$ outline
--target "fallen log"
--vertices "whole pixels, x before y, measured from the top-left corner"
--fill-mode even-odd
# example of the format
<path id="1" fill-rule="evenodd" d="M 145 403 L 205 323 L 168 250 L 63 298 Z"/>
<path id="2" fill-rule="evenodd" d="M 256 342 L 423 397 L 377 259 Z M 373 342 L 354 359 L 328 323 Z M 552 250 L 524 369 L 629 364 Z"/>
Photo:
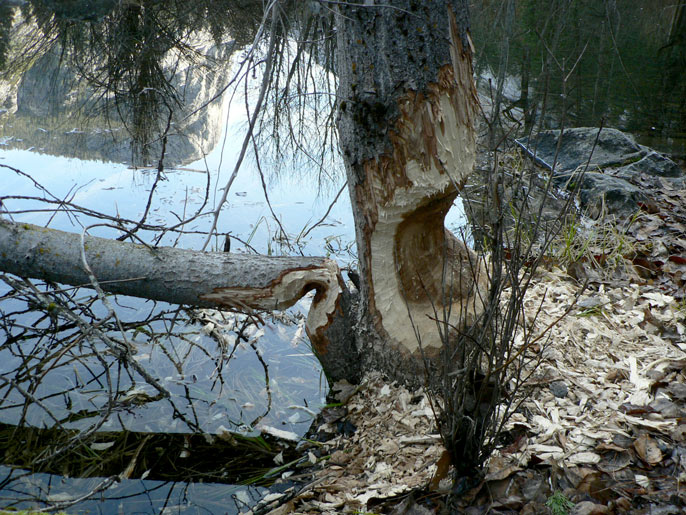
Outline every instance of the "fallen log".
<path id="1" fill-rule="evenodd" d="M 333 260 L 321 257 L 266 256 L 218 252 L 204 252 L 168 247 L 153 247 L 72 233 L 0 219 L 0 271 L 20 276 L 76 286 L 93 287 L 93 280 L 84 264 L 82 255 L 100 287 L 107 292 L 190 306 L 233 310 L 246 313 L 287 309 L 311 290 L 316 291 L 307 319 L 306 328 L 313 348 L 330 380 L 357 379 L 357 359 L 348 309 L 348 294 L 338 266 Z"/>

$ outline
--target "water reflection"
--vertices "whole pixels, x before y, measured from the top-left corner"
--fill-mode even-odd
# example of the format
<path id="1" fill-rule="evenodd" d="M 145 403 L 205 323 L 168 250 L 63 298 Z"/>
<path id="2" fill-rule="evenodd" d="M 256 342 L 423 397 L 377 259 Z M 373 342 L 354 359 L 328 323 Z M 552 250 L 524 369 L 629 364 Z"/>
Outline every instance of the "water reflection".
<path id="1" fill-rule="evenodd" d="M 3 507 L 19 509 L 39 509 L 48 506 L 68 505 L 68 512 L 75 514 L 116 514 L 139 513 L 197 514 L 217 513 L 237 514 L 256 504 L 267 492 L 266 488 L 183 481 L 128 480 L 109 481 L 98 478 L 71 478 L 42 473 L 33 473 L 0 465 L 0 502 Z M 94 490 L 98 493 L 76 504 L 71 501 L 90 495 Z M 44 499 L 43 502 L 17 499 Z"/>
<path id="2" fill-rule="evenodd" d="M 82 0 L 55 2 L 33 0 L 15 8 L 2 4 L 6 14 L 0 27 L 0 137 L 15 148 L 35 148 L 47 153 L 144 165 L 159 160 L 162 152 L 167 166 L 194 161 L 215 144 L 219 135 L 217 117 L 222 114 L 221 93 L 231 81 L 231 58 L 237 48 L 251 38 L 261 14 L 260 2 L 243 2 L 240 9 L 235 8 L 235 0 L 184 2 L 93 2 Z"/>
<path id="3" fill-rule="evenodd" d="M 0 114 L 0 142 L 9 148 L 30 149 L 47 154 L 145 165 L 158 159 L 162 148 L 162 133 L 166 137 L 164 162 L 170 167 L 202 158 L 218 141 L 224 105 L 221 98 L 211 101 L 225 85 L 223 79 L 229 74 L 234 42 L 217 47 L 210 41 L 197 41 L 197 48 L 208 62 L 174 70 L 171 82 L 184 93 L 181 103 L 175 108 L 169 130 L 148 128 L 154 133 L 145 136 L 146 140 L 138 143 L 131 133 L 131 127 L 107 106 L 100 105 L 104 100 L 93 97 L 93 91 L 84 91 L 73 70 L 63 65 L 59 49 L 47 52 L 21 76 L 21 80 L 13 86 L 7 86 L 11 79 L 3 81 L 7 88 L 0 88 L 0 103 L 7 106 Z M 211 62 L 211 73 L 205 70 Z M 197 113 L 191 112 L 204 105 Z M 183 84 L 194 85 L 185 88 Z"/>
<path id="4" fill-rule="evenodd" d="M 669 0 L 637 0 L 630 2 L 607 0 L 588 2 L 551 2 L 547 0 L 529 0 L 518 2 L 510 0 L 503 2 L 471 2 L 472 35 L 475 43 L 477 71 L 482 77 L 492 73 L 491 85 L 494 96 L 500 87 L 503 91 L 502 107 L 507 110 L 522 109 L 526 132 L 540 127 L 557 129 L 564 120 L 565 127 L 596 126 L 614 127 L 635 134 L 640 143 L 681 158 L 686 157 L 686 10 L 682 3 Z"/>
<path id="5" fill-rule="evenodd" d="M 237 371 L 263 376 L 261 382 L 231 372 L 225 381 L 217 381 L 216 374 L 221 368 L 220 352 L 229 352 L 243 319 L 233 315 L 222 322 L 229 349 L 218 352 L 218 342 L 196 324 L 182 330 L 178 329 L 190 321 L 188 316 L 175 314 L 171 307 L 129 298 L 118 298 L 121 321 L 129 328 L 129 339 L 137 348 L 136 359 L 156 371 L 156 376 L 170 380 L 168 387 L 182 396 L 191 385 L 194 391 L 205 389 L 213 400 L 207 408 L 217 409 L 223 402 L 215 389 L 222 387 L 227 397 L 231 397 L 233 428 L 250 421 L 249 416 L 239 416 L 241 405 L 256 404 L 247 411 L 258 414 L 265 409 L 255 403 L 256 394 L 264 390 L 263 368 L 250 347 L 251 340 L 259 341 L 260 351 L 271 368 L 271 376 L 281 389 L 293 385 L 292 400 L 275 397 L 276 410 L 292 430 L 302 435 L 307 417 L 296 420 L 296 412 L 282 411 L 291 404 L 321 404 L 322 396 L 320 370 L 308 347 L 302 325 L 302 314 L 307 308 L 307 299 L 286 315 L 261 327 L 259 337 L 246 333 L 232 356 Z M 69 198 L 75 204 L 135 220 L 142 213 L 153 178 L 154 172 L 129 169 L 121 165 L 54 157 L 23 151 L 0 151 L 0 161 L 19 169 L 32 171 L 32 177 L 59 199 Z M 237 179 L 233 199 L 220 220 L 220 226 L 228 229 L 233 236 L 261 252 L 281 253 L 288 250 L 275 231 L 255 171 L 249 169 Z M 170 225 L 202 203 L 206 190 L 208 169 L 217 169 L 222 158 L 230 160 L 238 149 L 234 146 L 217 149 L 203 161 L 189 164 L 188 169 L 201 171 L 168 171 L 156 191 L 151 210 L 153 222 L 161 226 Z M 302 184 L 283 180 L 272 194 L 272 205 L 285 227 L 296 227 L 290 241 L 324 214 L 334 194 L 318 197 L 316 187 L 304 188 Z M 354 237 L 349 205 L 342 198 L 332 209 L 325 223 L 310 232 L 299 248 L 303 253 L 316 254 L 348 248 Z M 64 210 L 56 213 L 38 199 L 5 198 L 4 203 L 15 219 L 68 230 L 94 222 L 88 216 Z M 185 234 L 168 234 L 160 243 L 197 249 L 209 223 L 206 216 L 193 223 Z M 176 428 L 178 421 L 161 428 L 144 425 L 162 423 L 158 413 L 143 416 L 141 406 L 133 417 L 118 416 L 127 429 L 184 431 L 190 428 Z M 13 197 L 23 197 L 35 192 L 32 180 L 7 172 L 5 176 Z M 226 420 L 210 422 L 215 414 L 202 411 L 202 430 L 213 431 Z M 4 299 L 5 313 L 20 312 L 27 299 Z M 94 227 L 89 234 L 111 237 L 117 233 L 106 227 Z M 43 315 L 27 313 L 24 325 L 34 326 Z M 106 314 L 103 307 L 96 299 L 90 308 L 96 317 Z M 150 339 L 148 335 L 160 333 L 167 338 L 161 343 Z M 167 337 L 168 327 L 174 325 L 177 334 Z M 143 239 L 151 239 L 155 233 L 142 231 Z M 239 118 L 231 130 L 237 130 L 242 124 Z M 247 251 L 239 243 L 232 250 Z M 351 256 L 343 252 L 339 257 L 350 260 Z M 135 325 L 142 318 L 150 323 Z M 120 390 L 127 391 L 129 387 L 122 383 Z M 84 295 L 73 291 L 72 296 Z"/>
<path id="6" fill-rule="evenodd" d="M 5 424 L 56 427 L 63 431 L 81 430 L 86 445 L 104 431 L 137 431 L 149 434 L 224 434 L 229 431 L 248 436 L 259 435 L 265 426 L 303 435 L 325 400 L 326 385 L 319 365 L 311 352 L 303 327 L 309 300 L 305 299 L 284 314 L 265 316 L 259 327 L 242 315 L 204 311 L 185 311 L 172 306 L 119 296 L 114 301 L 121 332 L 103 304 L 89 291 L 51 285 L 35 290 L 3 289 L 0 307 L 6 338 L 0 349 L 3 376 L 0 421 Z M 58 199 L 66 199 L 85 208 L 116 214 L 124 218 L 139 219 L 156 172 L 129 169 L 123 165 L 54 157 L 21 150 L 0 151 L 0 162 L 27 171 Z M 236 147 L 219 148 L 205 160 L 187 165 L 190 170 L 168 171 L 154 194 L 151 213 L 153 223 L 166 226 L 193 212 L 205 200 L 208 173 L 214 183 L 221 158 L 231 159 Z M 236 191 L 220 222 L 237 239 L 262 252 L 288 250 L 276 234 L 255 171 L 247 169 L 235 185 Z M 3 203 L 13 218 L 73 231 L 96 221 L 84 213 L 55 209 L 38 198 L 19 198 L 37 194 L 34 183 L 26 177 L 2 171 L 12 194 Z M 272 204 L 285 227 L 303 227 L 321 218 L 333 196 L 317 198 L 316 186 L 309 189 L 283 181 L 273 194 Z M 350 244 L 353 224 L 344 201 L 333 207 L 326 224 L 311 231 L 301 243 L 302 251 L 319 255 L 332 246 L 331 237 Z M 172 397 L 163 397 L 96 337 L 64 316 L 65 310 L 78 310 L 78 315 L 119 343 L 125 339 L 136 351 L 131 357 L 158 381 Z M 209 219 L 201 216 L 183 234 L 169 233 L 161 243 L 198 249 Z M 2 490 L 14 500 L 29 495 L 12 480 Z M 88 232 L 110 238 L 118 234 L 112 228 L 96 227 Z M 63 447 L 80 448 L 72 435 L 63 442 Z M 52 307 L 45 305 L 39 292 L 50 291 Z M 141 230 L 140 236 L 150 241 L 157 233 Z M 235 243 L 234 251 L 248 252 L 246 247 Z M 107 512 L 115 509 L 108 505 L 97 509 Z"/>
<path id="7" fill-rule="evenodd" d="M 135 353 L 133 359 L 172 395 L 163 399 L 133 371 L 123 367 L 117 355 L 95 338 L 83 340 L 83 331 L 57 316 L 47 318 L 39 311 L 23 312 L 36 305 L 37 299 L 21 298 L 15 293 L 13 298 L 3 298 L 2 311 L 7 320 L 12 314 L 17 321 L 7 328 L 6 340 L 0 350 L 5 378 L 0 387 L 4 400 L 0 406 L 0 420 L 5 423 L 40 427 L 49 421 L 64 429 L 88 430 L 95 424 L 99 430 L 126 430 L 159 433 L 203 432 L 213 434 L 228 430 L 250 435 L 259 434 L 261 425 L 276 426 L 302 436 L 307 431 L 314 412 L 322 405 L 326 391 L 322 383 L 318 364 L 311 352 L 303 331 L 304 320 L 299 307 L 288 313 L 263 318 L 265 322 L 258 327 L 243 316 L 206 311 L 187 313 L 165 306 L 121 297 L 117 299 L 119 317 Z M 105 311 L 94 302 L 90 307 L 94 314 Z"/>
<path id="8" fill-rule="evenodd" d="M 88 500 L 69 508 L 70 512 L 184 511 L 235 512 L 254 503 L 261 490 L 186 483 L 190 480 L 252 481 L 273 464 L 279 447 L 256 447 L 249 442 L 265 441 L 258 435 L 272 428 L 301 437 L 324 402 L 327 386 L 302 328 L 309 298 L 282 314 L 263 315 L 259 322 L 239 314 L 182 310 L 177 307 L 118 296 L 110 300 L 114 311 L 88 290 L 30 283 L 4 276 L 6 286 L 0 289 L 0 317 L 5 339 L 1 346 L 0 419 L 5 428 L 3 444 L 7 464 L 55 474 L 116 477 L 127 471 L 126 456 L 143 468 L 120 477 L 160 477 L 149 460 L 164 455 L 173 483 L 146 481 L 61 480 L 54 476 L 8 470 L 0 485 L 2 506 L 55 506 L 107 486 L 99 501 Z M 183 96 L 162 137 L 146 136 L 133 142 L 147 147 L 132 154 L 142 164 L 165 145 L 165 168 L 143 170 L 93 160 L 131 161 L 130 134 L 140 119 L 155 120 L 149 109 L 137 110 L 135 101 L 124 107 L 119 125 L 89 87 L 75 80 L 74 68 L 55 66 L 60 52 L 48 51 L 23 75 L 2 119 L 0 153 L 3 216 L 75 232 L 96 223 L 88 233 L 113 238 L 145 217 L 146 226 L 136 234 L 146 242 L 199 249 L 210 220 L 208 209 L 223 178 L 222 163 L 236 160 L 245 115 L 227 114 L 220 79 L 228 70 L 230 45 L 209 41 L 203 56 L 223 62 L 209 71 L 207 61 L 175 65 L 170 84 L 183 86 Z M 323 214 L 332 198 L 317 187 L 304 188 L 299 179 L 282 181 L 271 194 L 272 207 L 283 226 L 296 231 L 287 238 L 278 233 L 255 170 L 246 170 L 238 179 L 218 224 L 234 241 L 232 252 L 320 254 L 350 248 L 352 225 L 343 201 L 332 209 L 325 223 L 302 236 Z M 73 457 L 98 455 L 98 446 L 123 439 L 134 445 L 135 458 L 106 448 L 116 465 L 106 470 L 79 468 Z M 248 451 L 247 458 L 229 463 L 219 454 L 220 438 L 231 439 L 234 454 Z M 199 475 L 202 441 L 207 449 L 207 475 Z M 63 30 L 64 17 L 48 15 L 45 20 Z M 89 112 L 88 125 L 74 106 L 84 102 Z M 211 153 L 225 131 L 229 141 Z M 139 86 L 127 92 L 135 96 L 150 90 Z M 35 433 L 38 427 L 51 427 L 51 434 Z M 223 233 L 216 240 L 213 248 L 222 249 Z M 193 111 L 216 96 L 211 107 Z M 27 446 L 29 440 L 43 442 L 44 447 Z M 232 124 L 228 130 L 221 121 L 231 118 Z M 139 447 L 131 432 L 141 435 Z M 134 12 L 136 19 L 146 18 L 142 12 Z M 202 11 L 198 4 L 187 12 Z M 174 170 L 173 163 L 188 163 Z M 342 251 L 345 260 L 355 257 Z"/>

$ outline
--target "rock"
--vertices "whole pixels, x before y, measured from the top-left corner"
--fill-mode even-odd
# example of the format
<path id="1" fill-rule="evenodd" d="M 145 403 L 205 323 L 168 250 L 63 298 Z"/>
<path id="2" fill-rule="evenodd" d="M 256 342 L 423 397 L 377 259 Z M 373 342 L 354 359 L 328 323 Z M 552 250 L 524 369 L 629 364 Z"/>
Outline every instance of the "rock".
<path id="1" fill-rule="evenodd" d="M 578 192 L 581 210 L 594 217 L 606 214 L 629 216 L 639 209 L 639 203 L 646 202 L 645 188 L 662 188 L 662 181 L 667 181 L 677 188 L 686 186 L 686 178 L 678 165 L 665 156 L 636 143 L 632 137 L 616 129 L 606 128 L 599 132 L 598 128 L 575 128 L 565 130 L 560 141 L 561 130 L 543 131 L 535 137 L 518 139 L 516 143 L 541 165 L 553 171 L 553 182 L 558 187 Z"/>
<path id="2" fill-rule="evenodd" d="M 581 207 L 589 216 L 598 217 L 602 212 L 622 216 L 629 216 L 639 209 L 638 202 L 645 202 L 647 198 L 640 188 L 625 180 L 601 173 L 595 172 L 586 172 L 581 178 L 573 172 L 553 176 L 553 182 L 556 186 L 572 190 L 578 189 L 578 193 Z"/>
<path id="3" fill-rule="evenodd" d="M 597 128 L 582 127 L 569 129 L 564 131 L 558 153 L 558 141 L 560 137 L 561 130 L 552 130 L 542 131 L 537 136 L 515 140 L 518 144 L 540 164 L 551 170 L 555 161 L 555 174 L 573 171 L 589 162 L 588 170 L 592 171 L 596 169 L 622 165 L 628 161 L 642 158 L 647 154 L 646 150 L 635 142 L 632 137 L 616 129 L 608 128 L 602 129 L 599 136 Z"/>
<path id="4" fill-rule="evenodd" d="M 686 176 L 684 176 L 681 169 L 675 162 L 663 155 L 648 149 L 649 153 L 639 161 L 607 171 L 613 176 L 630 182 L 635 185 L 652 188 L 662 188 L 665 180 L 675 189 L 681 189 L 686 187 Z"/>
<path id="5" fill-rule="evenodd" d="M 651 150 L 646 147 L 641 147 L 649 152 L 641 160 L 618 168 L 614 173 L 615 176 L 626 178 L 631 178 L 637 175 L 646 174 L 663 177 L 672 178 L 682 177 L 682 171 L 676 163 L 667 157 L 663 155 Z"/>
<path id="6" fill-rule="evenodd" d="M 563 398 L 567 396 L 568 392 L 568 388 L 566 384 L 562 381 L 555 381 L 549 384 L 549 388 L 555 397 L 559 398 Z"/>

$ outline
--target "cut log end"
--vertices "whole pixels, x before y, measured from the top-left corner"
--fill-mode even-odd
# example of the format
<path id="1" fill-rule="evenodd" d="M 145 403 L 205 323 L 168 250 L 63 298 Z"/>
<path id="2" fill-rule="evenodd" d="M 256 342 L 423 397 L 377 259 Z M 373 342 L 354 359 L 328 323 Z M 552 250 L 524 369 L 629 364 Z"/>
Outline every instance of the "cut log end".
<path id="1" fill-rule="evenodd" d="M 335 379 L 355 379 L 357 362 L 350 314 L 347 308 L 344 285 L 338 266 L 333 260 L 317 257 L 275 257 L 214 252 L 201 252 L 164 247 L 155 248 L 88 236 L 82 245 L 81 235 L 25 224 L 19 224 L 0 218 L 0 270 L 21 276 L 80 286 L 92 286 L 91 277 L 84 269 L 81 259 L 81 246 L 85 245 L 84 252 L 91 271 L 104 291 L 196 307 L 227 308 L 250 314 L 256 311 L 284 310 L 290 307 L 312 289 L 317 290 L 308 317 L 306 326 L 314 350 L 328 376 Z"/>
<path id="2" fill-rule="evenodd" d="M 334 261 L 325 259 L 322 266 L 298 270 L 289 270 L 263 288 L 217 288 L 211 293 L 203 295 L 202 299 L 221 306 L 244 312 L 252 310 L 282 310 L 291 307 L 307 293 L 312 290 L 316 291 L 309 310 L 305 327 L 313 350 L 322 365 L 324 371 L 330 381 L 345 379 L 351 382 L 359 381 L 359 370 L 350 310 L 346 291 L 339 267 Z"/>

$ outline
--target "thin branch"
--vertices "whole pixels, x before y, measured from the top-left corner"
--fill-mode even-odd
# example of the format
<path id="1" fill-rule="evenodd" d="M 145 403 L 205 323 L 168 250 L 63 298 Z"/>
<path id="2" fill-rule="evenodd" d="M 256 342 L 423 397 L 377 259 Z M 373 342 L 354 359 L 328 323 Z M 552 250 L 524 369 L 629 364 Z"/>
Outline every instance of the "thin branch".
<path id="1" fill-rule="evenodd" d="M 347 180 L 340 189 L 336 195 L 334 199 L 329 206 L 327 210 L 321 219 L 310 227 L 306 232 L 299 237 L 299 239 L 303 239 L 316 227 L 324 222 L 330 213 L 333 207 L 336 203 L 343 192 L 346 188 L 348 183 L 347 184 Z"/>
<path id="2" fill-rule="evenodd" d="M 231 187 L 238 174 L 244 158 L 254 130 L 256 122 L 259 116 L 266 93 L 269 86 L 271 70 L 273 65 L 274 59 L 273 53 L 276 43 L 277 38 L 275 30 L 277 19 L 277 12 L 275 8 L 278 4 L 278 0 L 273 0 L 266 12 L 271 12 L 272 20 L 270 37 L 268 46 L 265 70 L 260 91 L 256 105 L 250 118 L 247 134 L 244 138 L 240 152 L 232 173 L 226 185 L 222 188 L 223 192 L 222 196 L 214 212 L 211 227 L 201 249 L 206 249 L 217 226 L 219 215 L 227 199 Z"/>

